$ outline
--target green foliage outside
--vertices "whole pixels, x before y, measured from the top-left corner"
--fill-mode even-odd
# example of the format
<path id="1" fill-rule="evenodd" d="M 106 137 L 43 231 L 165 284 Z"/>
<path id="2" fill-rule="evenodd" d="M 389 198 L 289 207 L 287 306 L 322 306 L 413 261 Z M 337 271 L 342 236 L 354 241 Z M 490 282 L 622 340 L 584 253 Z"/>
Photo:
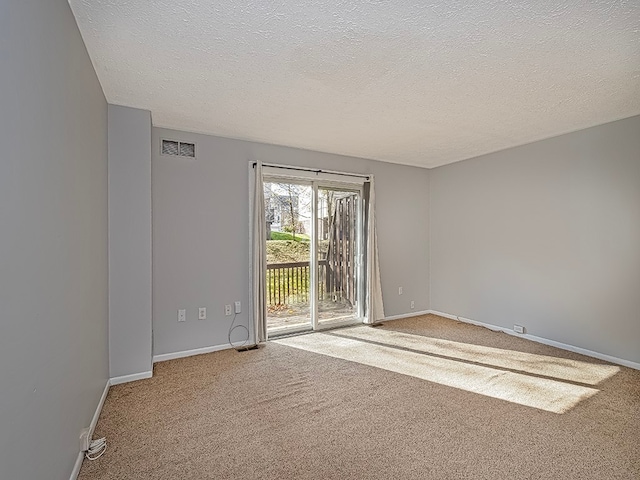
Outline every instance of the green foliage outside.
<path id="1" fill-rule="evenodd" d="M 296 234 L 295 239 L 291 233 L 282 232 L 278 232 L 272 231 L 270 240 L 289 240 L 299 242 L 309 242 L 309 237 L 305 234 Z"/>
<path id="2" fill-rule="evenodd" d="M 277 263 L 302 262 L 310 260 L 310 241 L 279 240 L 266 241 L 267 264 Z M 319 259 L 322 260 L 326 258 L 328 247 L 328 241 L 318 241 L 318 251 Z"/>
<path id="3" fill-rule="evenodd" d="M 266 242 L 267 264 L 280 263 L 285 263 L 309 261 L 310 255 L 310 242 L 299 242 L 291 240 L 272 240 Z"/>

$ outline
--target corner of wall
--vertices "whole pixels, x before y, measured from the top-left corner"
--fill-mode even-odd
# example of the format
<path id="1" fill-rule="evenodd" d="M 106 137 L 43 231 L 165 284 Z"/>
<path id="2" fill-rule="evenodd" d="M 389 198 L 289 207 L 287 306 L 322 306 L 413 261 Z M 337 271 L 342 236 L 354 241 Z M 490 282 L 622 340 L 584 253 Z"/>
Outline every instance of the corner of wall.
<path id="1" fill-rule="evenodd" d="M 149 111 L 122 106 L 108 105 L 109 209 L 109 357 L 110 377 L 119 383 L 149 377 L 152 367 L 152 246 L 151 191 L 151 115 Z"/>

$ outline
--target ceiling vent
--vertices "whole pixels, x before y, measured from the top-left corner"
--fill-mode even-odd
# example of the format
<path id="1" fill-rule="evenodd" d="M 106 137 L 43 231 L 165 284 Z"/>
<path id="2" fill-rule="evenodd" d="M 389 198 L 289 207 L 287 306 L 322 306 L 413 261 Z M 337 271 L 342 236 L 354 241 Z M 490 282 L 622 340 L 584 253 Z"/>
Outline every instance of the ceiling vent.
<path id="1" fill-rule="evenodd" d="M 162 154 L 165 155 L 185 157 L 191 158 L 195 158 L 195 143 L 182 142 L 171 140 L 162 139 Z"/>

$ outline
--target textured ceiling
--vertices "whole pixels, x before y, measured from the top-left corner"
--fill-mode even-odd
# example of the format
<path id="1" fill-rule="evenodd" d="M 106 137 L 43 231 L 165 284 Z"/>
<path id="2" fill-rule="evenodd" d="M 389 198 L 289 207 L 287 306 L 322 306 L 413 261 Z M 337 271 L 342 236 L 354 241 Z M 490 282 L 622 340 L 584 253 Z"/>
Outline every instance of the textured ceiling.
<path id="1" fill-rule="evenodd" d="M 562 0 L 442 0 L 438 2 L 366 0 L 313 2 L 300 0 L 222 0 L 213 2 L 189 0 L 69 0 L 109 102 L 150 110 L 157 126 L 428 167 L 432 167 L 626 117 L 640 114 L 640 0 Z"/>

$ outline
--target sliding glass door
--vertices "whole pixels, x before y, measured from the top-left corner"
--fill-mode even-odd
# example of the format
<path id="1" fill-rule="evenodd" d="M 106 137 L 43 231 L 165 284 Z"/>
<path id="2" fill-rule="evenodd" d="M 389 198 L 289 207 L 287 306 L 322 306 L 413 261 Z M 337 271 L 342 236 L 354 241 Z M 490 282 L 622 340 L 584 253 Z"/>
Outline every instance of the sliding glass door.
<path id="1" fill-rule="evenodd" d="M 312 214 L 313 192 L 311 183 L 294 183 L 290 180 L 265 179 L 264 184 L 266 234 L 266 248 L 267 268 L 266 272 L 267 330 L 271 333 L 285 332 L 312 328 L 312 311 L 311 307 L 312 287 L 311 283 L 312 265 L 311 250 L 312 244 L 310 235 Z"/>
<path id="2" fill-rule="evenodd" d="M 267 332 L 270 337 L 307 330 L 315 330 L 360 321 L 363 315 L 362 288 L 362 216 L 361 188 L 357 187 L 300 179 L 264 177 L 267 268 L 266 272 Z"/>

